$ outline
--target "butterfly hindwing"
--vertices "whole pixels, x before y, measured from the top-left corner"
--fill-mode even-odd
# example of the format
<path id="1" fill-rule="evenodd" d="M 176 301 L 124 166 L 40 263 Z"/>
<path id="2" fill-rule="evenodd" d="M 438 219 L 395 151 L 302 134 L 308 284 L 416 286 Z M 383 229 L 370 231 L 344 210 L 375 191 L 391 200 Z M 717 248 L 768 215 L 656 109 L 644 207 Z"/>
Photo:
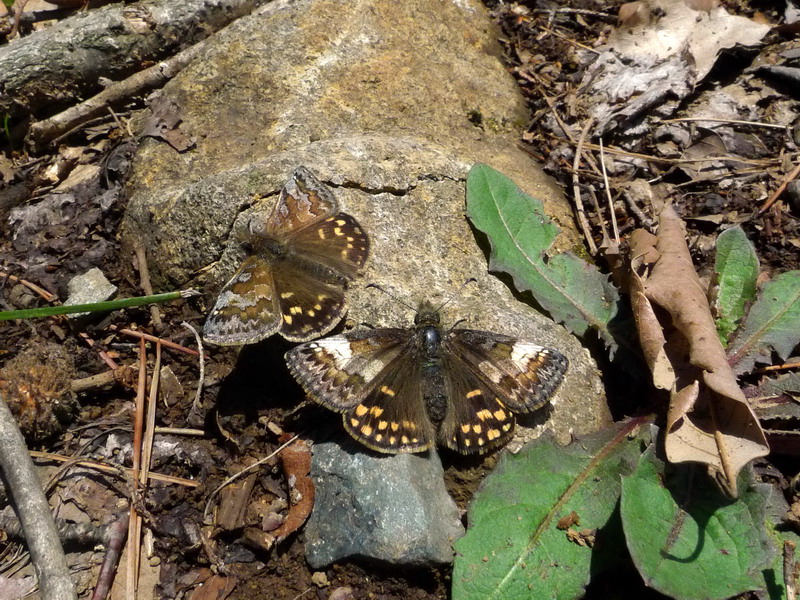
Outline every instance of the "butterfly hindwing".
<path id="1" fill-rule="evenodd" d="M 281 324 L 280 315 L 274 295 L 274 284 L 269 266 L 258 256 L 250 256 L 244 260 L 240 267 L 222 289 L 204 325 L 203 336 L 206 340 L 219 345 L 233 345 L 257 342 L 279 330 Z"/>
<path id="2" fill-rule="evenodd" d="M 290 341 L 306 341 L 326 334 L 334 328 L 343 317 L 346 311 L 346 305 L 343 290 L 339 287 L 327 284 L 297 269 L 292 269 L 290 264 L 276 263 L 273 268 L 274 287 L 281 320 L 279 331 L 284 338 Z"/>
<path id="3" fill-rule="evenodd" d="M 512 437 L 515 426 L 515 417 L 498 396 L 478 377 L 468 369 L 459 356 L 446 352 L 444 356 L 443 366 L 447 379 L 446 385 L 448 398 L 446 415 L 439 428 L 439 440 L 442 445 L 464 454 L 483 453 L 504 444 Z"/>
<path id="4" fill-rule="evenodd" d="M 371 449 L 384 453 L 421 452 L 431 448 L 436 438 L 435 429 L 426 412 L 423 400 L 418 361 L 411 350 L 402 353 L 377 374 L 369 391 L 356 406 L 343 414 L 344 427 L 350 435 Z"/>
<path id="5" fill-rule="evenodd" d="M 560 384 L 568 365 L 566 357 L 558 351 L 503 335 L 479 330 L 457 329 L 446 335 L 446 344 L 450 352 L 454 354 L 511 410 L 517 413 L 529 413 L 539 408 L 548 401 Z"/>

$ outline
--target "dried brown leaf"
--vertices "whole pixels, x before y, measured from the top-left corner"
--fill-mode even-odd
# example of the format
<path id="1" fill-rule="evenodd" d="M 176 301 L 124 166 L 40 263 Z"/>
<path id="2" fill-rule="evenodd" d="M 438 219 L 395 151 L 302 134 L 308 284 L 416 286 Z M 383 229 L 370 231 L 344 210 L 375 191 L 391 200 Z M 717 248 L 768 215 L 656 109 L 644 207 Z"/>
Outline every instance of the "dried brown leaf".
<path id="1" fill-rule="evenodd" d="M 733 496 L 737 495 L 736 480 L 739 472 L 748 462 L 769 452 L 765 437 L 727 361 L 707 302 L 705 290 L 692 264 L 681 220 L 670 206 L 661 212 L 657 237 L 641 234 L 631 241 L 633 281 L 639 280 L 638 289 L 632 288 L 631 295 L 642 345 L 657 386 L 664 387 L 672 380 L 670 405 L 668 409 L 665 448 L 670 462 L 699 462 L 707 464 L 710 471 Z M 645 267 L 645 257 L 651 258 L 658 256 L 650 272 Z M 661 332 L 656 332 L 656 321 L 660 324 Z"/>
<path id="2" fill-rule="evenodd" d="M 299 529 L 305 522 L 313 509 L 315 489 L 310 476 L 312 454 L 309 446 L 304 440 L 298 440 L 284 449 L 280 455 L 281 461 L 286 479 L 289 483 L 289 491 L 290 505 L 287 517 L 283 524 L 271 533 L 276 538 L 284 538 Z"/>

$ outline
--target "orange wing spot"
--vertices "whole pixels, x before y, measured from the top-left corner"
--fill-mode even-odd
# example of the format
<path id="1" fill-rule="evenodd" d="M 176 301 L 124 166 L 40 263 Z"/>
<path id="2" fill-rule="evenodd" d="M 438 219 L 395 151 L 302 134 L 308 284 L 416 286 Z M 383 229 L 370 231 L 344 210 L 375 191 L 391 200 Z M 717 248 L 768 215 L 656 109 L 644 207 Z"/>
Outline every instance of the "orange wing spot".
<path id="1" fill-rule="evenodd" d="M 385 410 L 377 406 L 372 406 L 369 411 L 372 416 L 376 417 L 380 417 L 381 415 L 384 411 Z"/>
<path id="2" fill-rule="evenodd" d="M 367 407 L 362 404 L 359 404 L 356 408 L 356 415 L 360 417 L 366 414 L 367 414 L 368 410 Z"/>
<path id="3" fill-rule="evenodd" d="M 347 242 L 354 242 L 354 238 L 349 236 L 347 236 L 346 239 Z"/>
<path id="4" fill-rule="evenodd" d="M 314 309 L 318 311 L 322 310 L 322 305 L 320 304 L 316 304 L 314 307 Z"/>
<path id="5" fill-rule="evenodd" d="M 391 445 L 395 445 L 397 440 L 398 439 L 394 436 L 390 436 L 389 439 L 390 446 Z"/>
<path id="6" fill-rule="evenodd" d="M 358 426 L 360 422 L 358 419 L 352 418 L 349 420 L 353 428 L 354 428 Z"/>
<path id="7" fill-rule="evenodd" d="M 340 227 L 345 225 L 347 221 L 340 219 L 336 221 L 336 224 Z"/>
<path id="8" fill-rule="evenodd" d="M 290 325 L 292 324 L 292 317 L 289 315 L 283 315 L 283 318 L 286 323 Z"/>
<path id="9" fill-rule="evenodd" d="M 409 443 L 409 439 L 407 436 L 403 435 L 402 434 L 401 439 L 402 444 L 407 444 Z"/>
<path id="10" fill-rule="evenodd" d="M 288 299 L 294 296 L 294 292 L 283 292 L 285 293 L 281 293 L 281 298 L 284 299 Z"/>
<path id="11" fill-rule="evenodd" d="M 373 428 L 367 425 L 365 425 L 361 427 L 361 433 L 368 437 L 372 435 L 373 432 Z"/>
<path id="12" fill-rule="evenodd" d="M 472 429 L 475 434 L 479 434 L 482 432 L 482 428 L 480 424 L 477 424 L 473 426 Z"/>
<path id="13" fill-rule="evenodd" d="M 412 438 L 411 442 L 415 444 L 418 443 L 418 438 L 414 437 L 416 438 Z"/>
<path id="14" fill-rule="evenodd" d="M 386 421 L 379 421 L 378 425 L 378 429 L 380 430 L 384 430 L 387 429 L 388 425 L 388 422 Z"/>
<path id="15" fill-rule="evenodd" d="M 308 310 L 307 313 L 308 316 L 313 317 L 315 316 L 316 312 L 313 310 Z"/>
<path id="16" fill-rule="evenodd" d="M 499 409 L 493 413 L 496 420 L 500 421 L 504 421 L 507 417 L 506 412 L 501 409 Z"/>
<path id="17" fill-rule="evenodd" d="M 502 429 L 507 432 L 508 431 L 511 429 L 511 423 L 507 423 L 503 425 Z"/>
<path id="18" fill-rule="evenodd" d="M 390 426 L 391 426 L 392 431 L 397 432 L 399 428 L 400 424 L 396 422 L 392 422 Z"/>
<path id="19" fill-rule="evenodd" d="M 491 418 L 492 417 L 492 413 L 487 409 L 482 409 L 482 410 L 478 412 L 476 416 L 480 419 L 478 420 L 484 421 Z"/>
<path id="20" fill-rule="evenodd" d="M 491 429 L 487 432 L 487 436 L 489 440 L 493 440 L 499 437 L 500 437 L 500 432 L 496 429 Z"/>
<path id="21" fill-rule="evenodd" d="M 484 442 L 483 438 L 479 437 L 477 440 L 477 442 L 479 446 L 483 446 L 485 442 Z"/>
<path id="22" fill-rule="evenodd" d="M 467 447 L 471 446 L 471 440 L 468 438 L 464 440 L 464 445 Z"/>
<path id="23" fill-rule="evenodd" d="M 303 313 L 302 312 L 302 307 L 300 306 L 294 306 L 289 308 L 292 315 L 299 314 Z"/>
<path id="24" fill-rule="evenodd" d="M 376 442 L 380 442 L 382 440 L 383 436 L 382 434 L 376 434 L 374 438 L 374 439 Z"/>
<path id="25" fill-rule="evenodd" d="M 326 238 L 325 231 L 321 228 L 319 229 L 318 230 L 318 234 L 319 238 L 323 240 Z"/>
<path id="26" fill-rule="evenodd" d="M 393 397 L 395 396 L 395 391 L 390 388 L 384 385 L 380 389 L 381 392 L 388 396 Z"/>
<path id="27" fill-rule="evenodd" d="M 466 396 L 467 399 L 470 399 L 474 397 L 482 395 L 482 393 L 480 389 L 476 389 L 467 393 Z"/>
<path id="28" fill-rule="evenodd" d="M 467 424 L 461 426 L 461 431 L 465 434 L 469 433 L 470 428 L 471 427 Z"/>
<path id="29" fill-rule="evenodd" d="M 340 227 L 335 227 L 334 230 L 334 234 L 337 236 L 341 236 L 343 235 L 342 231 Z"/>
<path id="30" fill-rule="evenodd" d="M 402 422 L 402 426 L 406 429 L 409 429 L 413 431 L 416 430 L 417 427 L 415 423 L 405 420 Z"/>

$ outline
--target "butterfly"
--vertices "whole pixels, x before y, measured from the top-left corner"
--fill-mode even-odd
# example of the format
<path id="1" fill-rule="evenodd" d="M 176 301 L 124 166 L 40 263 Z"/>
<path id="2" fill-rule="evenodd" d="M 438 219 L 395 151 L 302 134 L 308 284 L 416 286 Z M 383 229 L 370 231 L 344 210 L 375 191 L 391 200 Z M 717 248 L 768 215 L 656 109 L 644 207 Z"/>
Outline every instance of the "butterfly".
<path id="1" fill-rule="evenodd" d="M 514 435 L 515 413 L 529 413 L 545 405 L 561 383 L 568 364 L 567 358 L 555 350 L 492 332 L 466 329 L 441 329 L 439 312 L 428 302 L 423 302 L 417 311 L 414 328 L 382 328 L 347 333 L 299 345 L 285 354 L 289 370 L 312 399 L 331 410 L 342 413 L 344 426 L 351 436 L 369 448 L 383 453 L 420 452 L 432 448 L 436 443 L 464 454 L 480 454 L 504 444 Z"/>
<path id="2" fill-rule="evenodd" d="M 347 310 L 344 294 L 345 285 L 358 274 L 368 258 L 370 246 L 369 239 L 355 218 L 339 211 L 337 202 L 331 191 L 304 167 L 298 167 L 292 174 L 265 223 L 250 221 L 251 252 L 221 291 L 204 325 L 203 336 L 207 341 L 221 345 L 253 344 L 277 332 L 289 341 L 306 341 L 326 334 L 340 322 Z"/>

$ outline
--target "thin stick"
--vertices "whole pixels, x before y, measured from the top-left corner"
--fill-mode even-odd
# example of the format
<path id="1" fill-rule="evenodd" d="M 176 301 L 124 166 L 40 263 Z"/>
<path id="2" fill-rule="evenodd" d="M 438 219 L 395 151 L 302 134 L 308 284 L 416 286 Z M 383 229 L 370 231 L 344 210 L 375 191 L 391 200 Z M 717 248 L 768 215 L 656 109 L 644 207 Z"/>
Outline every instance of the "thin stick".
<path id="1" fill-rule="evenodd" d="M 136 242 L 134 248 L 137 259 L 139 269 L 140 283 L 142 289 L 146 295 L 153 295 L 153 290 L 150 279 L 145 248 L 140 242 Z M 163 322 L 159 311 L 157 305 L 151 305 L 150 308 L 151 319 L 155 328 L 160 330 L 163 326 Z"/>
<path id="2" fill-rule="evenodd" d="M 206 431 L 199 429 L 184 428 L 162 427 L 154 427 L 154 431 L 156 435 L 179 435 L 201 437 L 206 437 Z"/>
<path id="3" fill-rule="evenodd" d="M 105 600 L 109 593 L 113 584 L 116 569 L 121 557 L 122 549 L 124 545 L 129 524 L 130 513 L 128 511 L 109 526 L 107 550 L 103 560 L 95 589 L 93 594 L 90 600 Z"/>
<path id="4" fill-rule="evenodd" d="M 155 432 L 154 431 L 158 391 L 160 379 L 161 357 L 162 353 L 161 344 L 156 343 L 156 357 L 150 387 L 150 392 L 148 400 L 146 425 L 144 433 L 143 447 L 142 470 L 140 476 L 140 482 L 144 490 L 147 485 Z"/>
<path id="5" fill-rule="evenodd" d="M 794 362 L 796 363 L 786 363 L 778 365 L 772 365 L 757 369 L 753 371 L 753 374 L 761 374 L 770 372 L 774 371 L 778 371 L 796 368 L 800 368 L 800 363 Z"/>
<path id="6" fill-rule="evenodd" d="M 789 184 L 800 175 L 800 164 L 799 162 L 775 191 L 768 199 L 759 211 L 757 215 L 761 215 L 771 208 Z"/>
<path id="7" fill-rule="evenodd" d="M 119 475 L 122 471 L 132 478 L 132 469 L 116 465 L 85 459 L 80 459 L 75 462 L 73 466 L 79 466 L 96 470 L 105 473 Z M 200 484 L 199 482 L 173 476 L 155 473 L 148 474 L 151 479 L 167 483 L 179 485 L 190 488 L 197 488 Z M 59 462 L 73 461 L 73 457 L 31 450 L 28 452 L 32 458 Z"/>
<path id="8" fill-rule="evenodd" d="M 212 36 L 155 65 L 110 86 L 95 96 L 56 115 L 45 120 L 34 123 L 30 128 L 29 137 L 37 147 L 48 143 L 65 131 L 73 128 L 103 113 L 108 106 L 139 94 L 145 89 L 161 87 L 197 57 L 207 47 Z"/>
<path id="9" fill-rule="evenodd" d="M 52 513 L 24 441 L 13 416 L 4 400 L 0 396 L 0 465 L 8 483 L 7 488 L 13 499 L 17 515 L 21 523 L 38 579 L 42 600 L 77 600 L 77 595 L 62 548 Z"/>
<path id="10" fill-rule="evenodd" d="M 140 339 L 139 356 L 140 361 L 135 416 L 132 453 L 132 465 L 133 485 L 130 509 L 131 513 L 130 518 L 128 537 L 128 558 L 126 584 L 126 596 L 131 600 L 135 600 L 137 595 L 140 549 L 141 519 L 136 508 L 136 503 L 138 495 L 141 462 L 142 432 L 144 417 L 146 381 L 146 345 L 144 339 Z"/>
<path id="11" fill-rule="evenodd" d="M 608 201 L 615 241 L 618 245 L 620 242 L 619 231 L 613 204 L 613 200 L 611 194 L 604 157 L 604 147 L 602 135 L 599 140 L 600 152 L 600 161 L 603 177 L 604 184 Z"/>
<path id="12" fill-rule="evenodd" d="M 783 578 L 786 591 L 786 596 L 787 600 L 796 600 L 796 570 L 795 551 L 796 547 L 795 543 L 789 540 L 784 540 L 783 555 Z"/>
<path id="13" fill-rule="evenodd" d="M 683 117 L 685 118 L 663 119 L 660 121 L 663 123 L 688 122 L 695 122 L 702 121 L 724 123 L 743 125 L 767 128 L 771 128 L 787 130 L 788 129 L 786 125 L 782 125 L 762 122 L 716 118 L 692 117 Z"/>
<path id="14" fill-rule="evenodd" d="M 573 181 L 573 192 L 578 220 L 592 255 L 597 255 L 597 247 L 592 237 L 589 225 L 585 213 L 580 191 L 578 173 L 583 145 L 590 128 L 593 123 L 593 119 L 589 118 L 584 127 L 579 138 L 575 152 L 572 177 Z"/>
<path id="15" fill-rule="evenodd" d="M 98 348 L 98 355 L 106 364 L 110 368 L 114 371 L 121 367 L 103 350 Z M 79 332 L 79 337 L 91 348 L 95 348 L 95 342 L 84 332 Z"/>
<path id="16" fill-rule="evenodd" d="M 45 300 L 48 302 L 53 302 L 58 299 L 56 295 L 33 283 L 10 274 L 0 271 L 0 277 L 6 278 L 13 282 L 18 283 L 28 288 L 41 296 Z"/>
<path id="17" fill-rule="evenodd" d="M 125 335 L 152 342 L 159 343 L 164 347 L 174 349 L 193 356 L 198 356 L 199 353 L 195 350 L 186 347 L 166 339 L 151 335 L 146 333 L 124 328 L 118 328 L 112 325 L 111 329 Z"/>
<path id="18" fill-rule="evenodd" d="M 193 333 L 198 346 L 199 366 L 199 377 L 195 397 L 192 406 L 190 410 L 190 414 L 194 413 L 199 414 L 201 407 L 201 397 L 204 380 L 204 354 L 201 336 L 195 328 L 187 322 L 185 321 L 180 324 Z"/>

